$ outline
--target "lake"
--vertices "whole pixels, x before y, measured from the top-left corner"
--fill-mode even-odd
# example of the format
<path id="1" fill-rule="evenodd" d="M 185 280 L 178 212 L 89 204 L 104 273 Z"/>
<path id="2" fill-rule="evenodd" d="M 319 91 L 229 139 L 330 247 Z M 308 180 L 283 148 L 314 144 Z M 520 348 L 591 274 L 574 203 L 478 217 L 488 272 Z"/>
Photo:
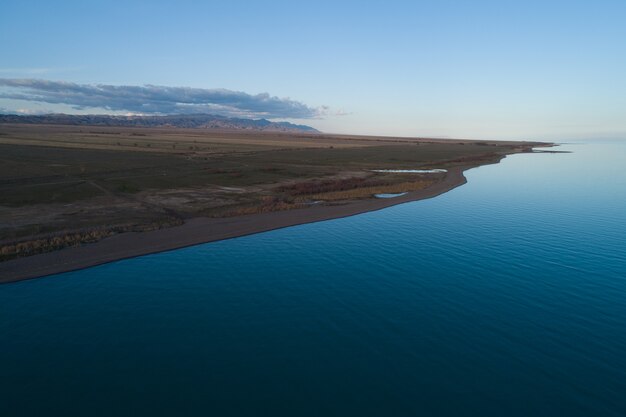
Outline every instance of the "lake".
<path id="1" fill-rule="evenodd" d="M 515 154 L 496 164 L 467 171 L 468 184 L 433 199 L 409 203 L 353 217 L 305 225 L 107 264 L 89 269 L 0 286 L 0 416 L 8 416 L 500 416 L 626 416 L 626 141 L 590 141 L 566 144 L 556 149 L 573 153 Z"/>

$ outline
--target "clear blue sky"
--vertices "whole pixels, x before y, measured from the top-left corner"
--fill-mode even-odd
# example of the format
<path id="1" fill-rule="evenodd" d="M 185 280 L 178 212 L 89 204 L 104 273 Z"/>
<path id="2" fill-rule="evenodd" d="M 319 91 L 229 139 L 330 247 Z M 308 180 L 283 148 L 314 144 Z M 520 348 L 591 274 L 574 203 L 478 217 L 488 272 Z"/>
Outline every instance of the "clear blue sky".
<path id="1" fill-rule="evenodd" d="M 496 1 L 264 2 L 130 1 L 121 2 L 85 1 L 3 1 L 0 7 L 0 79 L 29 78 L 87 84 L 179 86 L 212 89 L 218 88 L 288 98 L 314 108 L 329 106 L 318 118 L 296 120 L 330 132 L 374 134 L 497 138 L 566 139 L 572 137 L 626 136 L 626 1 Z M 72 110 L 65 105 L 18 100 L 0 97 L 0 108 L 7 110 Z"/>

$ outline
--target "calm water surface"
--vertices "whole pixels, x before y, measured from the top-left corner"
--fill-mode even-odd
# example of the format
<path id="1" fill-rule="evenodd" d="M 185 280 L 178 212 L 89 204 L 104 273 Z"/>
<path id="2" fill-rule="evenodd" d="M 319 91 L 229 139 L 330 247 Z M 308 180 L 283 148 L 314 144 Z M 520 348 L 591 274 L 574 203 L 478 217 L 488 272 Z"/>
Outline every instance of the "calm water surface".
<path id="1" fill-rule="evenodd" d="M 53 277 L 0 286 L 0 416 L 626 416 L 626 141 L 576 143 L 560 147 L 574 153 L 519 155 L 467 173 L 469 184 L 437 198 L 344 219 L 312 224 L 128 260 Z"/>

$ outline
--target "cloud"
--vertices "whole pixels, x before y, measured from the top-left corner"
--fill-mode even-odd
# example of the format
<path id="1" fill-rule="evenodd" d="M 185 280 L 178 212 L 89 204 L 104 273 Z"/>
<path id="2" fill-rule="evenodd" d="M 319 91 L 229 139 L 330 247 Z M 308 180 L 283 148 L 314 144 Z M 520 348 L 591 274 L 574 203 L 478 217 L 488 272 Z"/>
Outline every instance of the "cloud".
<path id="1" fill-rule="evenodd" d="M 292 118 L 297 119 L 308 119 L 320 117 L 327 113 L 328 107 L 311 107 L 301 102 L 285 98 L 280 98 L 264 93 L 253 95 L 243 92 L 221 89 L 210 89 L 148 85 L 140 86 L 120 86 L 97 84 L 78 84 L 69 82 L 34 79 L 12 79 L 0 78 L 0 98 L 5 99 L 68 105 L 78 110 L 90 108 L 103 108 L 109 111 L 123 111 L 144 114 L 190 114 L 205 113 L 218 114 L 233 117 L 262 117 L 272 119 Z"/>

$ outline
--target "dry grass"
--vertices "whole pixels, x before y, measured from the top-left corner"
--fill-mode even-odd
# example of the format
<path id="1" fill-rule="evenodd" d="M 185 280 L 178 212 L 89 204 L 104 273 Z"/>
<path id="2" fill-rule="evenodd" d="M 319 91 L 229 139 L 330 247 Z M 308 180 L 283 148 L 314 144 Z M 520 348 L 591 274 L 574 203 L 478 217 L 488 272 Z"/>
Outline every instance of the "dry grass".
<path id="1" fill-rule="evenodd" d="M 312 200 L 318 200 L 331 201 L 370 198 L 375 194 L 386 193 L 398 193 L 421 190 L 429 186 L 437 180 L 421 178 L 417 180 L 407 181 L 400 178 L 391 178 L 354 177 L 350 178 L 312 181 L 301 182 L 287 186 L 280 187 L 278 190 L 291 196 L 295 202 L 304 202 Z"/>
<path id="2" fill-rule="evenodd" d="M 283 198 L 276 196 L 265 196 L 256 204 L 242 205 L 230 208 L 224 211 L 220 211 L 214 214 L 217 217 L 229 217 L 279 211 L 289 210 L 301 208 L 306 205 L 301 202 L 297 202 L 290 198 Z"/>
<path id="3" fill-rule="evenodd" d="M 430 180 L 421 180 L 417 181 L 403 182 L 395 184 L 371 186 L 367 186 L 348 190 L 327 192 L 310 195 L 308 198 L 315 200 L 333 201 L 354 199 L 371 198 L 374 194 L 393 193 L 400 193 L 421 190 L 433 184 L 434 181 Z"/>
<path id="4" fill-rule="evenodd" d="M 363 146 L 374 146 L 380 143 L 373 138 L 344 138 L 306 133 L 289 133 L 249 131 L 224 131 L 211 129 L 160 128 L 109 127 L 101 126 L 95 127 L 81 126 L 1 124 L 0 143 L 14 145 L 50 146 L 62 148 L 70 148 L 137 152 L 187 154 L 194 152 L 208 155 L 235 152 L 246 152 L 281 149 L 326 148 L 332 146 L 336 148 L 347 148 Z"/>
<path id="5" fill-rule="evenodd" d="M 0 246 L 0 262 L 8 260 L 61 249 L 68 247 L 79 246 L 83 244 L 95 242 L 118 233 L 146 231 L 183 224 L 180 219 L 170 219 L 169 221 L 149 224 L 139 226 L 135 225 L 117 226 L 108 228 L 104 227 L 88 230 L 64 234 L 54 235 Z"/>
<path id="6" fill-rule="evenodd" d="M 352 177 L 353 178 L 348 178 L 321 180 L 306 181 L 279 187 L 278 186 L 277 191 L 285 193 L 291 196 L 309 196 L 322 193 L 326 193 L 336 191 L 346 191 L 366 186 L 387 185 L 389 181 L 374 180 L 370 178 Z"/>

